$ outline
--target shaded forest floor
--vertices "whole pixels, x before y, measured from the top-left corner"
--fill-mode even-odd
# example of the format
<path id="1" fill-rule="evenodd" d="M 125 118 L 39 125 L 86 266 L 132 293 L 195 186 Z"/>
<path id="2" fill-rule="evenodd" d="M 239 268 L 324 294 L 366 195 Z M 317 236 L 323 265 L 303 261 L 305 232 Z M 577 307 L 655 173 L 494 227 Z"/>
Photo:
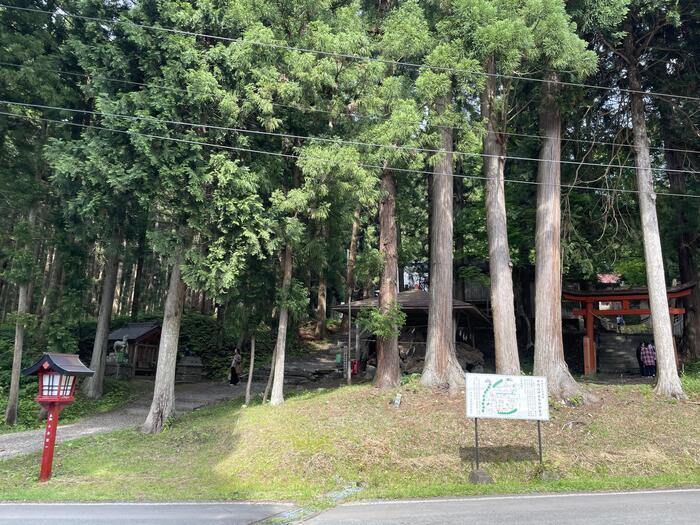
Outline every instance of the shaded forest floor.
<path id="1" fill-rule="evenodd" d="M 304 502 L 319 501 L 321 495 L 360 484 L 362 489 L 355 497 L 414 497 L 487 493 L 614 489 L 700 485 L 700 389 L 694 389 L 688 402 L 668 402 L 655 398 L 649 385 L 587 385 L 602 400 L 594 406 L 572 407 L 552 404 L 550 421 L 542 424 L 546 470 L 556 473 L 558 480 L 540 481 L 536 447 L 536 428 L 533 422 L 491 420 L 480 425 L 483 467 L 495 477 L 495 485 L 471 485 L 468 480 L 473 454 L 473 424 L 464 417 L 464 398 L 435 394 L 411 382 L 401 387 L 402 403 L 398 409 L 389 404 L 395 392 L 380 392 L 367 385 L 307 391 L 290 398 L 279 408 L 255 405 L 243 409 L 239 400 L 197 410 L 176 420 L 161 435 L 145 436 L 134 430 L 122 430 L 57 445 L 53 480 L 45 484 L 36 483 L 39 453 L 0 461 L 0 500 L 122 500 L 277 499 Z"/>

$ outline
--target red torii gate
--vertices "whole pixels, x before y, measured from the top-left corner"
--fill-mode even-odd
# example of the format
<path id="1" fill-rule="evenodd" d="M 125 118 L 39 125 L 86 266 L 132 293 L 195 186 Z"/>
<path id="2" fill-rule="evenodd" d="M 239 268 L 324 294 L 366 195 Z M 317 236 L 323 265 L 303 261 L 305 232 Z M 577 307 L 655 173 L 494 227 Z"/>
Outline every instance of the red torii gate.
<path id="1" fill-rule="evenodd" d="M 630 306 L 631 301 L 646 301 L 648 305 L 649 294 L 647 288 L 639 288 L 635 289 L 616 289 L 587 291 L 567 290 L 563 292 L 563 300 L 579 302 L 582 307 L 573 309 L 573 314 L 577 316 L 583 316 L 585 320 L 586 336 L 584 336 L 584 374 L 588 375 L 596 373 L 596 351 L 594 333 L 594 315 L 612 316 L 623 315 L 651 315 L 651 308 L 634 308 Z M 692 282 L 666 289 L 668 300 L 680 298 L 690 295 L 696 283 Z M 600 309 L 597 303 L 602 302 L 616 302 L 622 304 L 622 308 Z M 669 307 L 669 315 L 681 315 L 685 313 L 685 308 Z"/>

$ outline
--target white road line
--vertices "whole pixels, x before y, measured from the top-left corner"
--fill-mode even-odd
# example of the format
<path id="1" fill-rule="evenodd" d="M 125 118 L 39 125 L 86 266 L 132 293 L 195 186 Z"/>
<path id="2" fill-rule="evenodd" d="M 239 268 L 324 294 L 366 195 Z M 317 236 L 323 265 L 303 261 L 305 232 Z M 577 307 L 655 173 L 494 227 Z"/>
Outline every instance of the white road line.
<path id="1" fill-rule="evenodd" d="M 294 503 L 286 502 L 262 501 L 240 502 L 218 501 L 187 501 L 181 502 L 177 501 L 169 502 L 74 502 L 17 502 L 5 501 L 0 503 L 0 506 L 39 506 L 43 505 L 58 506 L 209 506 L 214 505 L 237 506 L 260 506 L 267 505 L 286 506 L 293 507 Z"/>
<path id="2" fill-rule="evenodd" d="M 339 506 L 375 506 L 397 504 L 415 504 L 463 502 L 480 501 L 511 500 L 536 499 L 559 498 L 584 497 L 612 496 L 629 495 L 645 495 L 679 493 L 700 493 L 700 488 L 691 488 L 687 489 L 668 489 L 636 491 L 574 493 L 532 494 L 516 495 L 494 496 L 468 497 L 442 498 L 395 500 L 378 500 L 362 502 L 351 502 L 342 504 Z"/>

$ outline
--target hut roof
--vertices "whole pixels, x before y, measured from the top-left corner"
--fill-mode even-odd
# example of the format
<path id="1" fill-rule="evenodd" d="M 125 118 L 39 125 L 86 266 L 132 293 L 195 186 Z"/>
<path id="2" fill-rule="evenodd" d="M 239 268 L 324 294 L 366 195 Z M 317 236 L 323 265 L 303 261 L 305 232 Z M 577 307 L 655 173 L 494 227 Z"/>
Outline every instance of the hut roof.
<path id="1" fill-rule="evenodd" d="M 429 293 L 421 290 L 409 290 L 397 293 L 397 301 L 402 310 L 406 312 L 415 311 L 428 311 L 430 302 Z M 473 304 L 457 300 L 453 300 L 453 311 L 470 315 L 488 323 L 491 321 Z M 352 310 L 361 310 L 378 306 L 378 298 L 368 298 L 366 299 L 352 301 L 350 304 Z M 341 304 L 334 307 L 333 310 L 344 312 L 348 310 L 348 304 Z"/>
<path id="2" fill-rule="evenodd" d="M 67 375 L 82 376 L 92 376 L 95 372 L 84 365 L 76 354 L 52 353 L 44 353 L 41 358 L 32 365 L 22 371 L 22 375 L 35 375 L 43 366 L 46 362 L 54 370 Z"/>
<path id="3" fill-rule="evenodd" d="M 128 341 L 138 341 L 155 333 L 160 331 L 160 324 L 151 322 L 149 323 L 130 323 L 110 333 L 108 337 L 110 341 L 122 340 L 125 336 Z"/>

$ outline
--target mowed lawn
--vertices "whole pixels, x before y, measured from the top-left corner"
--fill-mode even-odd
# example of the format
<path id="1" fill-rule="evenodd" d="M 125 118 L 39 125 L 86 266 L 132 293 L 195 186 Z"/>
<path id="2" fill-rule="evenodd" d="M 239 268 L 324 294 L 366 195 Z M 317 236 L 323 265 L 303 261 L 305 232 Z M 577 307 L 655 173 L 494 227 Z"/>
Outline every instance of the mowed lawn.
<path id="1" fill-rule="evenodd" d="M 649 385 L 586 385 L 601 401 L 594 405 L 572 407 L 552 404 L 550 421 L 542 425 L 546 468 L 559 479 L 541 482 L 536 449 L 536 425 L 532 422 L 492 420 L 480 422 L 483 467 L 496 479 L 495 485 L 471 485 L 468 480 L 473 454 L 473 422 L 465 419 L 463 398 L 429 392 L 412 383 L 401 387 L 402 403 L 398 409 L 389 404 L 395 392 L 379 392 L 367 385 L 309 392 L 289 399 L 282 407 L 256 406 L 245 408 L 234 402 L 199 410 L 177 419 L 161 435 L 144 435 L 135 430 L 120 431 L 57 445 L 53 480 L 42 485 L 36 481 L 40 455 L 36 454 L 0 462 L 0 500 L 150 500 L 273 499 L 316 502 L 323 494 L 359 484 L 364 488 L 355 497 L 415 497 L 510 492 L 619 489 L 700 485 L 700 397 L 696 388 L 689 401 L 671 402 L 655 398 Z"/>

